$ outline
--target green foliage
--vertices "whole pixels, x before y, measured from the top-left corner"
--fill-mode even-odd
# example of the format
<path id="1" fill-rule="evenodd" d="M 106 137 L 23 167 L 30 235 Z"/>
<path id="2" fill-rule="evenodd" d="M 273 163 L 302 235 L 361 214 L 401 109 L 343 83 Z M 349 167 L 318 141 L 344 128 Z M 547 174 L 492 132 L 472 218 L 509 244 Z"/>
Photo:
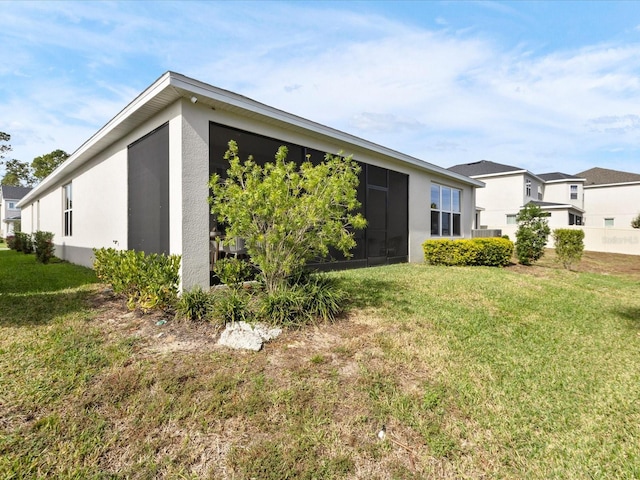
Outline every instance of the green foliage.
<path id="1" fill-rule="evenodd" d="M 31 235 L 27 234 L 23 232 L 15 232 L 15 247 L 16 251 L 20 251 L 26 254 L 33 253 L 33 243 Z"/>
<path id="2" fill-rule="evenodd" d="M 359 168 L 351 157 L 334 156 L 327 154 L 323 162 L 315 166 L 307 160 L 298 168 L 295 163 L 287 161 L 287 147 L 280 147 L 273 163 L 267 163 L 262 167 L 256 164 L 250 156 L 243 164 L 239 159 L 237 143 L 231 141 L 225 157 L 230 163 L 227 180 L 222 181 L 218 175 L 213 175 L 210 184 L 213 194 L 210 199 L 211 209 L 219 221 L 227 225 L 227 237 L 244 239 L 248 254 L 260 270 L 268 292 L 273 292 L 286 283 L 288 277 L 305 265 L 310 259 L 326 257 L 330 247 L 335 247 L 347 256 L 352 248 L 356 245 L 352 230 L 366 227 L 366 221 L 360 213 L 353 214 L 360 206 L 357 197 L 358 174 Z"/>
<path id="3" fill-rule="evenodd" d="M 502 238 L 476 238 L 474 239 L 467 239 L 451 240 L 447 239 L 427 240 L 422 245 L 426 263 L 434 265 L 465 266 L 505 266 L 509 264 L 513 253 L 514 246 L 510 240 Z"/>
<path id="4" fill-rule="evenodd" d="M 516 255 L 520 263 L 524 265 L 529 265 L 543 257 L 548 236 L 551 232 L 548 223 L 548 214 L 535 204 L 529 203 L 519 212 L 516 218 L 518 225 L 518 229 L 516 232 L 516 240 L 515 249 Z"/>
<path id="5" fill-rule="evenodd" d="M 584 247 L 584 231 L 580 229 L 555 229 L 553 232 L 555 247 L 557 257 L 566 269 L 570 269 L 573 264 L 581 260 Z"/>
<path id="6" fill-rule="evenodd" d="M 229 286 L 238 286 L 242 284 L 242 282 L 249 280 L 253 277 L 253 268 L 251 264 L 244 260 L 231 257 L 221 259 L 216 262 L 213 268 L 214 273 L 217 275 L 221 282 Z"/>
<path id="7" fill-rule="evenodd" d="M 2 160 L 4 159 L 5 153 L 6 153 L 12 150 L 12 146 L 7 143 L 8 144 L 0 144 L 0 164 L 2 164 Z M 0 142 L 9 142 L 11 137 L 9 134 L 0 131 Z"/>
<path id="8" fill-rule="evenodd" d="M 333 321 L 342 310 L 346 294 L 336 286 L 336 284 L 327 277 L 316 275 L 309 278 L 308 282 L 289 285 L 282 285 L 274 291 L 268 292 L 259 299 L 259 318 L 267 320 L 279 325 L 290 326 L 301 326 L 317 319 L 328 321 Z"/>
<path id="9" fill-rule="evenodd" d="M 31 164 L 31 167 L 33 171 L 33 177 L 39 181 L 43 180 L 46 177 L 69 157 L 69 154 L 62 150 L 58 149 L 47 154 L 34 158 Z"/>
<path id="10" fill-rule="evenodd" d="M 33 186 L 34 180 L 28 163 L 19 161 L 20 160 L 12 159 L 5 162 L 5 174 L 0 183 L 10 186 Z"/>
<path id="11" fill-rule="evenodd" d="M 639 229 L 640 229 L 640 213 L 632 220 L 631 224 L 632 228 Z"/>
<path id="12" fill-rule="evenodd" d="M 199 286 L 187 292 L 183 292 L 177 304 L 176 308 L 178 315 L 188 319 L 201 321 L 210 318 L 212 314 L 214 306 L 214 297 L 208 292 L 204 291 Z"/>
<path id="13" fill-rule="evenodd" d="M 94 267 L 97 277 L 102 281 L 111 285 L 115 293 L 124 294 L 127 299 L 127 306 L 131 309 L 140 308 L 144 311 L 155 309 L 166 309 L 171 307 L 176 303 L 179 281 L 180 255 L 174 255 L 146 254 L 131 250 L 119 251 L 112 248 L 94 249 L 95 260 Z"/>
<path id="14" fill-rule="evenodd" d="M 54 234 L 51 232 L 40 231 L 36 231 L 33 236 L 33 240 L 36 256 L 36 260 L 41 263 L 46 264 L 53 258 L 55 249 L 54 247 L 53 240 Z"/>
<path id="15" fill-rule="evenodd" d="M 12 250 L 17 250 L 16 243 L 18 241 L 15 236 L 16 235 L 9 235 L 11 236 L 7 236 L 6 239 L 7 247 Z"/>
<path id="16" fill-rule="evenodd" d="M 252 308 L 252 298 L 249 292 L 242 289 L 230 288 L 221 288 L 214 291 L 213 316 L 218 319 L 224 324 L 225 323 L 240 321 L 252 321 L 254 318 L 254 312 Z"/>

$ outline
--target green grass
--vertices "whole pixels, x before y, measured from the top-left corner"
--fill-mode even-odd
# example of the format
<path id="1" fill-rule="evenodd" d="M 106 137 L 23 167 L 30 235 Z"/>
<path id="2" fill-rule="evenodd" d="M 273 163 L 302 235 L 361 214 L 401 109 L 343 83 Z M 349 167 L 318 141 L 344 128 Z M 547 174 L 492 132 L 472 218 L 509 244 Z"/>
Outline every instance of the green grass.
<path id="1" fill-rule="evenodd" d="M 504 269 L 402 265 L 334 273 L 350 294 L 350 316 L 336 322 L 287 332 L 261 352 L 241 353 L 213 348 L 151 355 L 143 339 L 113 334 L 89 303 L 97 288 L 91 271 L 66 264 L 36 265 L 33 257 L 0 250 L 0 478 L 218 478 L 227 479 L 398 478 L 565 478 L 640 479 L 640 281 L 629 277 L 570 272 L 546 267 L 533 276 Z M 381 426 L 386 425 L 386 441 L 376 438 Z"/>

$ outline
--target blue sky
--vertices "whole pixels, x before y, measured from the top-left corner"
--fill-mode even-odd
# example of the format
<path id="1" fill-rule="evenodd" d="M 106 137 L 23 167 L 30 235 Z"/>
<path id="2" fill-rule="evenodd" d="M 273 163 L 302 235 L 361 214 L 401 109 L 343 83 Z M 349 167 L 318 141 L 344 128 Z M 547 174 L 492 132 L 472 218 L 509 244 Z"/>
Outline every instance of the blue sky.
<path id="1" fill-rule="evenodd" d="M 2 58 L 0 65 L 0 130 L 12 135 L 10 157 L 26 161 L 59 148 L 71 153 L 168 69 L 445 167 L 485 159 L 526 168 L 537 174 L 555 171 L 575 173 L 597 166 L 640 173 L 640 5 L 635 2 L 612 2 L 374 1 L 254 2 L 142 1 L 68 2 L 2 1 L 0 5 Z"/>

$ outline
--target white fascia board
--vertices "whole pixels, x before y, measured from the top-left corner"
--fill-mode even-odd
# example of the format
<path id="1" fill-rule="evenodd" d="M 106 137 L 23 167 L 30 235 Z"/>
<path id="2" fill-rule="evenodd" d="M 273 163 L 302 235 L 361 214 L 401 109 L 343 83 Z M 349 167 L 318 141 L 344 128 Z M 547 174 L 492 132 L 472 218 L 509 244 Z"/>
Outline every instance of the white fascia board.
<path id="1" fill-rule="evenodd" d="M 616 183 L 608 184 L 590 185 L 586 185 L 585 184 L 584 189 L 588 189 L 606 187 L 612 187 L 627 186 L 640 185 L 640 181 L 635 181 L 633 182 L 628 182 Z"/>
<path id="2" fill-rule="evenodd" d="M 50 186 L 54 186 L 61 179 L 76 169 L 92 157 L 92 148 L 102 142 L 105 142 L 104 148 L 117 140 L 117 136 L 113 135 L 114 130 L 133 114 L 149 101 L 169 86 L 170 78 L 170 72 L 167 72 L 163 75 L 125 107 L 121 111 L 70 155 L 68 159 L 60 165 L 49 175 L 26 195 L 18 205 L 23 206 L 27 204 L 41 193 L 46 191 Z"/>
<path id="3" fill-rule="evenodd" d="M 485 186 L 483 182 L 448 170 L 410 156 L 328 127 L 266 105 L 232 92 L 215 87 L 174 72 L 168 71 L 145 90 L 76 150 L 70 157 L 24 197 L 18 206 L 26 205 L 91 158 L 96 153 L 114 142 L 124 134 L 116 129 L 131 120 L 133 115 L 149 104 L 153 99 L 159 99 L 149 116 L 172 103 L 180 97 L 189 98 L 193 96 L 207 104 L 234 107 L 242 111 L 267 118 L 284 125 L 293 126 L 303 130 L 313 132 L 356 147 L 374 152 L 403 162 L 434 174 L 454 179 L 462 183 L 481 188 Z M 129 127 L 131 128 L 147 119 L 140 118 Z M 169 95 L 160 98 L 161 94 L 169 90 Z"/>
<path id="4" fill-rule="evenodd" d="M 502 176 L 521 175 L 529 172 L 526 170 L 516 170 L 514 171 L 500 172 L 489 174 L 475 175 L 470 178 L 476 179 L 489 178 L 501 177 Z"/>
<path id="5" fill-rule="evenodd" d="M 547 184 L 562 183 L 577 183 L 584 182 L 587 180 L 583 178 L 576 178 L 574 179 L 560 179 L 548 181 L 544 182 Z"/>
<path id="6" fill-rule="evenodd" d="M 300 128 L 306 131 L 310 131 L 346 144 L 387 156 L 435 174 L 454 179 L 463 183 L 482 188 L 485 183 L 446 169 L 349 134 L 283 111 L 248 98 L 230 91 L 218 88 L 176 73 L 172 73 L 171 84 L 192 94 L 201 100 L 198 95 L 207 97 L 212 100 L 236 107 L 247 112 L 274 120 L 279 123 Z"/>

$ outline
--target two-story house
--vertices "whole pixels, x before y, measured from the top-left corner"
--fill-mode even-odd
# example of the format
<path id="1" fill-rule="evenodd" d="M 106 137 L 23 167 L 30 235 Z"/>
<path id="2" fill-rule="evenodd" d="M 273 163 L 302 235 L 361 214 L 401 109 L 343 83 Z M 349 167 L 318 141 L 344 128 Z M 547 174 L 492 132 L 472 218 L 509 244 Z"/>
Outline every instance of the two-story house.
<path id="1" fill-rule="evenodd" d="M 549 216 L 549 224 L 551 228 L 559 228 L 570 225 L 582 225 L 584 220 L 583 189 L 585 180 L 579 177 L 562 173 L 535 174 L 523 168 L 483 160 L 478 162 L 456 165 L 448 169 L 484 182 L 486 187 L 477 191 L 477 205 L 476 228 L 501 229 L 509 233 L 515 229 L 517 214 L 523 206 L 531 202 L 541 207 Z"/>
<path id="2" fill-rule="evenodd" d="M 596 167 L 577 174 L 585 179 L 584 190 L 584 207 L 588 214 L 589 226 L 595 226 L 608 228 L 625 229 L 631 228 L 631 222 L 640 212 L 640 174 L 626 172 Z"/>
<path id="3" fill-rule="evenodd" d="M 21 221 L 21 210 L 17 203 L 31 190 L 31 187 L 20 187 L 4 185 L 0 185 L 0 237 L 5 237 L 13 235 L 16 229 L 16 223 Z"/>

